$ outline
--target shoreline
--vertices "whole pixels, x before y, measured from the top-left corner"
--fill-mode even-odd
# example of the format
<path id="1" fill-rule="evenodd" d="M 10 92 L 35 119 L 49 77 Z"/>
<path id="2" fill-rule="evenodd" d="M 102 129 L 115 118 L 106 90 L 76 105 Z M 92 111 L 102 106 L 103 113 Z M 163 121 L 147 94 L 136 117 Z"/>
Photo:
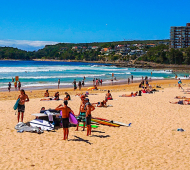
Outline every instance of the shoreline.
<path id="1" fill-rule="evenodd" d="M 135 83 L 125 84 L 116 84 L 110 85 L 110 84 L 102 86 L 98 86 L 98 90 L 89 91 L 90 94 L 102 93 L 106 93 L 107 90 L 110 90 L 112 92 L 122 91 L 127 93 L 139 91 L 142 88 L 139 88 L 139 82 L 133 82 Z M 177 87 L 177 84 L 178 80 L 171 79 L 163 80 L 157 79 L 159 80 L 153 80 L 149 81 L 149 84 L 153 87 L 151 88 L 155 88 L 158 90 L 161 90 L 165 88 L 172 87 Z M 65 94 L 65 92 L 67 92 L 71 95 L 75 95 L 79 93 L 84 93 L 86 92 L 88 87 L 86 86 L 84 87 L 82 87 L 80 91 L 78 89 L 74 91 L 73 88 L 57 88 L 49 89 L 50 96 L 54 96 L 55 92 L 59 92 L 60 96 L 60 98 L 64 98 Z M 16 100 L 20 92 L 14 90 L 10 92 L 6 91 L 0 92 L 0 101 L 3 100 Z M 30 99 L 31 98 L 43 98 L 45 91 L 48 88 L 33 90 L 29 90 L 24 88 Z M 190 87 L 190 79 L 186 79 L 182 80 L 182 86 L 189 87 Z M 160 88 L 156 88 L 157 85 L 160 86 L 162 87 Z"/>
<path id="2" fill-rule="evenodd" d="M 116 79 L 118 80 L 113 80 L 113 82 L 109 80 L 107 80 L 102 83 L 103 84 L 98 86 L 100 87 L 105 86 L 122 85 L 128 85 L 128 80 L 126 79 Z M 21 89 L 25 89 L 26 91 L 37 90 L 56 89 L 58 89 L 58 85 L 49 85 L 45 86 L 33 86 L 21 87 Z M 153 81 L 170 80 L 174 80 L 178 81 L 174 78 L 160 78 L 162 79 L 157 78 L 153 78 L 153 80 L 150 76 L 151 79 L 148 79 L 149 82 Z M 61 85 L 61 84 L 59 85 L 60 89 L 73 89 L 73 85 L 71 82 L 71 85 Z M 87 82 L 84 87 L 81 88 L 86 88 L 94 86 L 92 82 Z M 136 81 L 134 77 L 133 82 L 134 83 L 139 83 L 143 80 L 140 79 L 136 79 Z M 0 88 L 0 92 L 6 92 L 7 90 L 7 88 L 3 87 L 4 88 Z M 188 78 L 179 77 L 182 81 L 186 80 L 190 80 L 189 76 Z M 12 89 L 14 89 L 14 86 L 11 87 L 12 91 L 14 91 L 16 91 Z M 130 85 L 131 83 L 131 78 L 130 80 Z M 13 83 L 12 81 L 11 83 Z M 77 86 L 78 88 L 78 85 Z"/>

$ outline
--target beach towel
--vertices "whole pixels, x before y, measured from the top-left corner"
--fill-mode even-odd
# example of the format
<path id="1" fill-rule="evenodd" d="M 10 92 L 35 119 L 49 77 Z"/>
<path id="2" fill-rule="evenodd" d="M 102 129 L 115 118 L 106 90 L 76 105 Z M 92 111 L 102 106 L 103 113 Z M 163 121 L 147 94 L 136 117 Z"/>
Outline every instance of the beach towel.
<path id="1" fill-rule="evenodd" d="M 49 121 L 53 121 L 53 114 L 49 111 L 45 111 L 44 114 L 48 115 Z"/>
<path id="2" fill-rule="evenodd" d="M 22 122 L 19 122 L 15 127 L 16 130 L 19 130 L 16 132 L 20 132 L 21 133 L 25 131 L 26 132 L 35 132 L 39 134 L 43 133 L 43 130 L 39 129 L 41 128 L 35 127 L 31 127 Z"/>

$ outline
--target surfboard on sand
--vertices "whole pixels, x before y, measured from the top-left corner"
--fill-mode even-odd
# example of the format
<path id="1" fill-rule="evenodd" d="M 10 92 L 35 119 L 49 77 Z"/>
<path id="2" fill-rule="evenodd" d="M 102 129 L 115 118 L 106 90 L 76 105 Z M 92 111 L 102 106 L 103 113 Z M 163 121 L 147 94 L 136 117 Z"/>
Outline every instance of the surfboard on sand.
<path id="1" fill-rule="evenodd" d="M 126 124 L 121 122 L 115 121 L 111 120 L 113 121 L 110 121 L 110 123 L 119 124 L 117 125 L 123 126 L 130 127 L 132 123 Z"/>
<path id="2" fill-rule="evenodd" d="M 92 128 L 98 128 L 100 126 L 95 125 L 91 125 Z M 79 124 L 79 127 L 83 127 L 83 124 Z M 85 124 L 85 129 L 87 127 Z"/>
<path id="3" fill-rule="evenodd" d="M 97 119 L 91 119 L 91 121 L 93 121 L 103 125 L 106 125 L 115 127 L 119 127 L 120 125 L 112 123 L 105 121 L 104 121 Z"/>
<path id="4" fill-rule="evenodd" d="M 78 121 L 75 116 L 71 113 L 69 113 L 69 122 L 72 124 L 78 124 Z"/>
<path id="5" fill-rule="evenodd" d="M 14 106 L 13 107 L 13 108 L 15 111 L 18 107 L 18 103 L 19 105 L 20 97 L 16 102 Z"/>
<path id="6" fill-rule="evenodd" d="M 45 120 L 37 119 L 33 119 L 35 120 L 30 121 L 30 126 L 34 127 L 38 127 L 42 129 L 40 130 L 53 130 L 54 129 L 54 125 L 49 122 Z"/>

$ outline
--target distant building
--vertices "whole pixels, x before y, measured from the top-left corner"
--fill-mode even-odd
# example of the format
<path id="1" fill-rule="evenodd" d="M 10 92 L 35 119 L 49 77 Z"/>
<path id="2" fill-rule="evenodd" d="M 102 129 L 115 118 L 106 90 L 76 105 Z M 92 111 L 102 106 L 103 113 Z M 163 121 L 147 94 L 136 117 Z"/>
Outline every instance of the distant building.
<path id="1" fill-rule="evenodd" d="M 170 29 L 170 48 L 185 48 L 190 46 L 190 23 L 187 23 L 186 26 L 172 26 Z"/>
<path id="2" fill-rule="evenodd" d="M 155 44 L 146 44 L 146 46 L 151 47 L 155 47 Z"/>

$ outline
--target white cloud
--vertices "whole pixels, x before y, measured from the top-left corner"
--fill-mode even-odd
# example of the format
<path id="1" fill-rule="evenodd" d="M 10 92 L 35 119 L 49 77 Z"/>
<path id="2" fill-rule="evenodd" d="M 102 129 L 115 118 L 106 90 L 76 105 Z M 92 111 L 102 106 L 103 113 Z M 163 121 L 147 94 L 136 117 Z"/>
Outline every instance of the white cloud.
<path id="1" fill-rule="evenodd" d="M 12 47 L 28 51 L 34 51 L 44 48 L 45 45 L 54 45 L 60 42 L 48 41 L 38 41 L 22 40 L 0 40 L 0 46 L 3 47 L 7 46 L 8 47 Z"/>
<path id="2" fill-rule="evenodd" d="M 58 43 L 60 42 L 46 41 L 38 41 L 22 40 L 0 40 L 0 46 L 11 46 L 15 45 L 13 46 L 19 45 L 17 46 L 22 45 L 26 45 L 34 47 L 41 47 L 47 45 L 53 45 Z"/>

